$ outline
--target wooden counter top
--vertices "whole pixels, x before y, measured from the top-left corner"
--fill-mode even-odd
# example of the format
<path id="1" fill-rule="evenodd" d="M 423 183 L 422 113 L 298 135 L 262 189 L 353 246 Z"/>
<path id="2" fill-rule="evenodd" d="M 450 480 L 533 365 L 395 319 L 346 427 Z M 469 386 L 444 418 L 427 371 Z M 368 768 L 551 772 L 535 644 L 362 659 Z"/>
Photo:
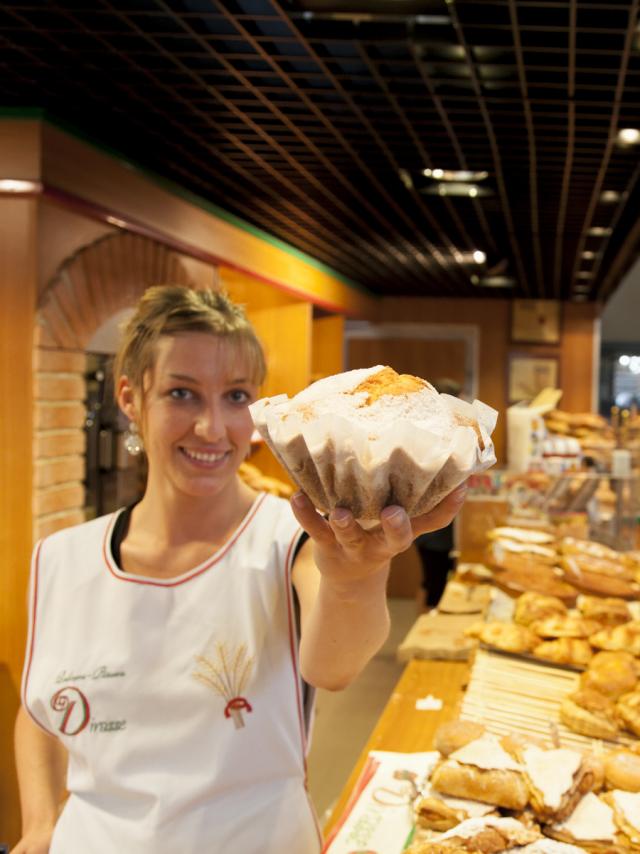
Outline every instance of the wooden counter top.
<path id="1" fill-rule="evenodd" d="M 406 667 L 355 766 L 324 829 L 325 837 L 340 818 L 370 750 L 385 750 L 403 752 L 422 751 L 432 749 L 434 733 L 438 726 L 456 715 L 469 672 L 469 662 L 450 661 L 412 660 Z M 438 711 L 418 711 L 415 707 L 416 700 L 430 694 L 443 700 L 443 708 Z"/>

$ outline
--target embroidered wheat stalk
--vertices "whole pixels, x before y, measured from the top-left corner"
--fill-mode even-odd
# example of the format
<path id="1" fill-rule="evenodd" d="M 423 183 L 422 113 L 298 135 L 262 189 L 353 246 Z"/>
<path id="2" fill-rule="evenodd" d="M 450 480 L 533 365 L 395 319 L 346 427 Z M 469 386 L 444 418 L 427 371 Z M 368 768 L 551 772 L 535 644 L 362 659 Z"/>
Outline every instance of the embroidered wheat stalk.
<path id="1" fill-rule="evenodd" d="M 224 713 L 227 718 L 231 717 L 237 730 L 245 726 L 242 711 L 252 712 L 252 707 L 242 695 L 250 674 L 254 659 L 248 655 L 246 645 L 239 646 L 234 655 L 230 655 L 224 642 L 217 642 L 212 655 L 196 656 L 197 669 L 192 674 L 194 678 L 214 691 L 227 701 Z"/>

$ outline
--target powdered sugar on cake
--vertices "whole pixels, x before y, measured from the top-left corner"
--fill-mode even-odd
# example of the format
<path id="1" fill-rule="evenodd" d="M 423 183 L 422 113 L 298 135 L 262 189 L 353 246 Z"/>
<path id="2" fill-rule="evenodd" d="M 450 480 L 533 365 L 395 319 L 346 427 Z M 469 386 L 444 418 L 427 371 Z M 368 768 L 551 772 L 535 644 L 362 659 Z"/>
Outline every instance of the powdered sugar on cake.
<path id="1" fill-rule="evenodd" d="M 306 421 L 325 415 L 341 417 L 367 425 L 368 434 L 371 439 L 392 428 L 400 421 L 412 421 L 418 428 L 428 430 L 438 436 L 448 436 L 455 427 L 454 417 L 434 388 L 427 381 L 408 375 L 400 375 L 388 367 L 376 366 L 369 369 L 352 371 L 318 381 L 297 395 L 289 413 L 296 412 Z"/>

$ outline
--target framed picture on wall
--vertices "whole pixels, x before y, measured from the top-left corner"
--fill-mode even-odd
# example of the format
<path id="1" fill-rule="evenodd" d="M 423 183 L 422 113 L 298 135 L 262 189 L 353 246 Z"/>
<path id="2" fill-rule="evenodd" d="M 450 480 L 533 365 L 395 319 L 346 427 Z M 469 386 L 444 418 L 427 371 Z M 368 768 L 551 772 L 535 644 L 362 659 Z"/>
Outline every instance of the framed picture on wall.
<path id="1" fill-rule="evenodd" d="M 560 302 L 551 300 L 531 300 L 517 299 L 512 301 L 511 318 L 511 340 L 516 343 L 534 343 L 549 344 L 558 343 L 560 339 Z"/>
<path id="2" fill-rule="evenodd" d="M 559 375 L 557 358 L 521 355 L 511 355 L 509 363 L 508 390 L 509 403 L 514 403 L 531 400 L 546 387 L 557 388 Z"/>

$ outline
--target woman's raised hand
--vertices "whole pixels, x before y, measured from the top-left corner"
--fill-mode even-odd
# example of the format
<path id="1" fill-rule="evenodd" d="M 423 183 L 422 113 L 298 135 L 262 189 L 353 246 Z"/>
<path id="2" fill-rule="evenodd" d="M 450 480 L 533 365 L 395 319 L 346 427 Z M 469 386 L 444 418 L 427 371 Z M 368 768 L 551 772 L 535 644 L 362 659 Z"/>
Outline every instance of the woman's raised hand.
<path id="1" fill-rule="evenodd" d="M 326 519 L 317 512 L 306 495 L 300 492 L 296 493 L 291 500 L 293 511 L 299 523 L 313 541 L 315 562 L 324 578 L 339 581 L 355 581 L 371 576 L 387 566 L 392 557 L 406 550 L 418 535 L 444 527 L 450 523 L 460 509 L 466 495 L 466 486 L 464 483 L 447 496 L 434 508 L 426 514 L 410 519 L 402 507 L 389 505 L 382 511 L 379 524 L 369 529 L 364 529 L 347 509 L 335 508 Z"/>

